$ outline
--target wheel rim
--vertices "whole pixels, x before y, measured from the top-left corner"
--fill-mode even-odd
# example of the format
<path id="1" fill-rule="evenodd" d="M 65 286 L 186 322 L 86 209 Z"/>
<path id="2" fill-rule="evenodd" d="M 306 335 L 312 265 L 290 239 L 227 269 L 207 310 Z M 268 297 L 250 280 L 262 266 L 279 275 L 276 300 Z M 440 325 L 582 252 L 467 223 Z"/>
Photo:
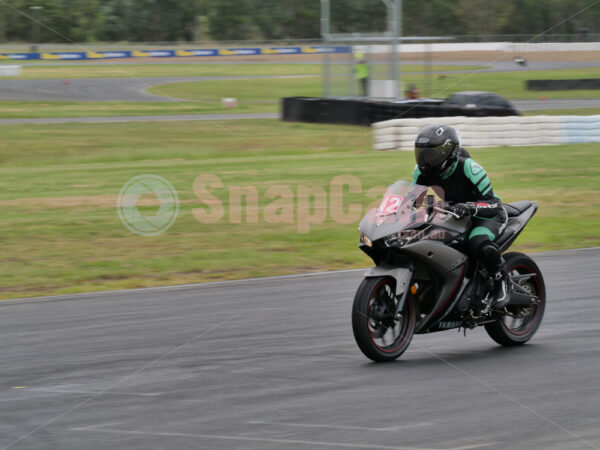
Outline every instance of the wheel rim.
<path id="1" fill-rule="evenodd" d="M 367 327 L 371 341 L 380 350 L 387 353 L 394 352 L 401 348 L 406 341 L 409 328 L 411 324 L 412 316 L 412 307 L 411 302 L 407 300 L 402 312 L 401 313 L 402 317 L 398 320 L 394 320 L 393 315 L 396 309 L 398 302 L 394 294 L 393 287 L 388 280 L 384 280 L 375 288 L 369 300 L 366 317 Z"/>
<path id="2" fill-rule="evenodd" d="M 535 325 L 541 310 L 541 303 L 543 300 L 540 296 L 540 285 L 536 275 L 518 284 L 530 294 L 537 296 L 540 302 L 532 306 L 524 307 L 513 307 L 509 311 L 522 317 L 504 316 L 501 320 L 503 327 L 511 334 L 519 336 L 528 333 Z M 509 274 L 514 276 L 518 275 L 537 274 L 532 268 L 524 265 L 518 265 L 509 270 Z"/>

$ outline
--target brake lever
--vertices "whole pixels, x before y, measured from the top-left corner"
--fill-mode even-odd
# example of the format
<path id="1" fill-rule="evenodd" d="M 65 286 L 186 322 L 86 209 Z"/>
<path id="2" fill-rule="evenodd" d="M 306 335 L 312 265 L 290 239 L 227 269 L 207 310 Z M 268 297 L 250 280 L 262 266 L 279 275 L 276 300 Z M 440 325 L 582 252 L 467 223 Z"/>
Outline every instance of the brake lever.
<path id="1" fill-rule="evenodd" d="M 447 210 L 434 206 L 434 210 L 444 213 L 449 214 L 456 218 L 457 219 L 461 219 L 459 218 L 461 217 L 452 211 Z"/>

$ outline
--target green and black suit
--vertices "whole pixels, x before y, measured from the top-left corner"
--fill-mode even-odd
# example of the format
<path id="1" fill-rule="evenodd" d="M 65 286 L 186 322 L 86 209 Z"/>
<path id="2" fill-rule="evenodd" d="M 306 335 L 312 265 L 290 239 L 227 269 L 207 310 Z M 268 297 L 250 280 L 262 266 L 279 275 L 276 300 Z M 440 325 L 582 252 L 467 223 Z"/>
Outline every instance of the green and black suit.
<path id="1" fill-rule="evenodd" d="M 489 273 L 496 273 L 501 267 L 501 257 L 498 248 L 494 243 L 505 228 L 508 219 L 507 214 L 500 199 L 494 195 L 491 183 L 484 168 L 470 158 L 465 150 L 461 148 L 457 161 L 441 174 L 423 174 L 416 165 L 413 176 L 413 183 L 425 186 L 439 186 L 443 192 L 435 192 L 446 201 L 458 203 L 472 202 L 477 209 L 472 219 L 472 225 L 468 238 L 469 249 L 473 256 L 483 263 Z"/>

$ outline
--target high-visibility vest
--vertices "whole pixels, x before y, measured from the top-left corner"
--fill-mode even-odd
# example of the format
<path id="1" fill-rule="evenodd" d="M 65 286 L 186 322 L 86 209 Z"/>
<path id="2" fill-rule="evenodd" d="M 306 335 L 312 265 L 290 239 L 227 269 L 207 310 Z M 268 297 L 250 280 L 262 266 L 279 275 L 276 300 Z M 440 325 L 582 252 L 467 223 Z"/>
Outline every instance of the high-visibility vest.
<path id="1" fill-rule="evenodd" d="M 366 63 L 359 63 L 357 64 L 356 65 L 356 75 L 357 79 L 361 79 L 368 78 L 369 76 L 369 65 Z"/>

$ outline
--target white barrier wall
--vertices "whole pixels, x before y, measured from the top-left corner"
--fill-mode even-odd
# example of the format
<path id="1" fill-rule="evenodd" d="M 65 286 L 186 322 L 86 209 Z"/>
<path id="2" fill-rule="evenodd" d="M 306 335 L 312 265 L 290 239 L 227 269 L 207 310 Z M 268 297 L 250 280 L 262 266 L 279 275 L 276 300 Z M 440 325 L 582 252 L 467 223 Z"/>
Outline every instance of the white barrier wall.
<path id="1" fill-rule="evenodd" d="M 600 142 L 600 115 L 593 116 L 525 116 L 489 117 L 466 117 L 462 116 L 444 117 L 436 117 L 416 119 L 397 119 L 374 123 L 372 127 L 375 150 L 413 150 L 416 137 L 419 131 L 424 127 L 431 124 L 444 124 L 453 126 L 460 131 L 462 144 L 466 147 L 487 147 L 541 145 L 563 144 L 581 142 Z"/>
<path id="2" fill-rule="evenodd" d="M 445 43 L 417 44 L 407 43 L 402 43 L 399 50 L 403 53 L 420 53 L 428 51 L 439 52 L 478 51 L 496 51 L 517 53 L 538 52 L 573 51 L 596 51 L 600 50 L 600 42 L 581 42 L 559 43 L 555 42 L 541 43 L 523 43 L 501 42 L 466 43 L 454 42 L 447 42 Z M 371 53 L 388 53 L 392 50 L 390 45 L 383 45 L 362 45 L 354 46 L 354 52 Z"/>
<path id="3" fill-rule="evenodd" d="M 0 76 L 17 76 L 21 75 L 22 71 L 22 66 L 18 65 L 0 65 Z"/>

